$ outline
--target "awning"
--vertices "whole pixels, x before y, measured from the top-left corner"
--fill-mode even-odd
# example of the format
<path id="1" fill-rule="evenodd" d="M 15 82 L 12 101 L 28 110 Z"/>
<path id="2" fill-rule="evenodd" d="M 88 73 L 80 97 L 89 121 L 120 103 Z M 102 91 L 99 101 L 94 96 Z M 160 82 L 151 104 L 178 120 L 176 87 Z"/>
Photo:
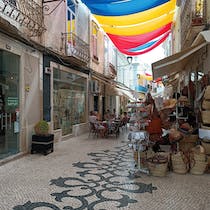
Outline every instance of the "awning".
<path id="1" fill-rule="evenodd" d="M 160 77 L 167 76 L 165 75 L 169 76 L 184 70 L 186 65 L 196 52 L 208 44 L 209 43 L 205 42 L 204 43 L 188 48 L 178 53 L 172 55 L 156 62 L 152 64 L 153 79 L 155 80 L 156 79 Z"/>
<path id="2" fill-rule="evenodd" d="M 93 71 L 92 72 L 92 77 L 99 80 L 107 86 L 107 90 L 108 90 L 110 95 L 123 95 L 128 98 L 128 99 L 132 101 L 136 101 L 136 98 L 134 97 L 134 93 L 137 93 L 136 91 L 131 89 L 124 84 L 122 83 L 105 76 L 103 74 Z M 138 93 L 138 99 L 139 98 L 144 98 L 144 95 L 146 95 L 142 93 Z"/>
<path id="3" fill-rule="evenodd" d="M 194 46 L 205 42 L 210 43 L 210 30 L 208 30 L 200 32 L 192 44 L 192 46 Z"/>

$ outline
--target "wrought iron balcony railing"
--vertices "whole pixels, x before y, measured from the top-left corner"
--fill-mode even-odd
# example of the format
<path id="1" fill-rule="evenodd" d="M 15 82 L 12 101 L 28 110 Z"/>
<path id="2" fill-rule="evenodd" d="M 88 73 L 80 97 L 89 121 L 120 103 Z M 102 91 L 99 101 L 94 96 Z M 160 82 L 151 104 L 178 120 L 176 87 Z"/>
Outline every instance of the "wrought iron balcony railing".
<path id="1" fill-rule="evenodd" d="M 10 18 L 18 24 L 18 26 L 28 29 L 28 35 L 32 37 L 33 36 L 40 36 L 43 32 L 45 30 L 43 16 L 43 8 L 33 0 L 0 0 L 0 16 L 5 15 Z"/>
<path id="2" fill-rule="evenodd" d="M 62 42 L 61 50 L 64 50 L 66 56 L 74 57 L 80 60 L 86 64 L 89 62 L 90 58 L 89 44 L 88 44 L 79 38 L 78 36 L 71 32 L 72 33 L 62 33 L 62 38 L 61 36 Z"/>

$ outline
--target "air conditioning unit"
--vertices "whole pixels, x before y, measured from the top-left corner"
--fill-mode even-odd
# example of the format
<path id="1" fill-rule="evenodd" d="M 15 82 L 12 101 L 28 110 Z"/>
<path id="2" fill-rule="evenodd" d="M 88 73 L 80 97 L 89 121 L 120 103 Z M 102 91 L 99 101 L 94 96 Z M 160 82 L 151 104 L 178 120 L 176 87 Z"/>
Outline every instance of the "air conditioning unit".
<path id="1" fill-rule="evenodd" d="M 94 80 L 93 80 L 91 81 L 90 82 L 90 92 L 93 93 L 99 93 L 100 91 L 100 86 L 98 81 Z"/>

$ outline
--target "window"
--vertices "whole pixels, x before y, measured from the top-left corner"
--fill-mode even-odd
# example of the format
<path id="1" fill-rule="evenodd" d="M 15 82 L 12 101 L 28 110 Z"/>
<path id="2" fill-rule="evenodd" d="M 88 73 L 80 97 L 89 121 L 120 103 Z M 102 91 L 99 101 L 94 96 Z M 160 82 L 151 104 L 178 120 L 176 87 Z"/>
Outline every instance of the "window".
<path id="1" fill-rule="evenodd" d="M 98 39 L 98 33 L 99 29 L 96 23 L 94 22 L 92 22 L 92 42 L 93 56 L 94 59 L 98 60 L 98 51 L 97 47 L 98 49 L 98 43 L 97 45 Z"/>
<path id="2" fill-rule="evenodd" d="M 86 97 L 87 79 L 79 75 L 54 68 L 53 71 L 53 114 L 54 130 L 58 129 L 62 129 L 62 135 L 72 134 L 73 125 L 84 123 L 86 119 Z"/>
<path id="3" fill-rule="evenodd" d="M 75 34 L 76 28 L 75 30 L 76 22 L 75 8 L 75 4 L 70 0 L 68 0 L 67 3 L 67 27 L 68 39 L 68 43 L 70 43 L 74 45 L 75 45 L 75 36 L 72 34 Z"/>

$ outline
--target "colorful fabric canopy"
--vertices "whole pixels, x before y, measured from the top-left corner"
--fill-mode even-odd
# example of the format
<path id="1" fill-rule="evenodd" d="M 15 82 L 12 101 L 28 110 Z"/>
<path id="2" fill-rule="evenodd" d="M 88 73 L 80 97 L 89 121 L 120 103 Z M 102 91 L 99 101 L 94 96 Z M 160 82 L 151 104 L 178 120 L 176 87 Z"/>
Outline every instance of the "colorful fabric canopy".
<path id="1" fill-rule="evenodd" d="M 98 1 L 92 0 L 82 0 L 87 6 L 98 21 L 103 29 L 107 34 L 117 48 L 123 53 L 127 55 L 139 55 L 148 52 L 156 47 L 166 40 L 171 31 L 171 27 L 173 22 L 176 4 L 176 0 L 108 0 L 102 0 Z"/>
<path id="2" fill-rule="evenodd" d="M 164 25 L 165 25 L 173 21 L 174 12 L 171 12 L 171 13 L 164 15 L 154 19 L 152 19 L 146 22 L 142 22 L 138 24 L 125 26 L 119 26 L 105 25 L 101 25 L 101 26 L 104 30 L 106 33 L 122 35 L 128 36 L 129 35 L 135 35 L 147 33 L 157 29 Z"/>
<path id="3" fill-rule="evenodd" d="M 161 35 L 169 31 L 170 31 L 172 23 L 170 23 L 158 29 L 148 33 L 144 34 L 137 35 L 131 36 L 121 36 L 107 33 L 107 34 L 112 41 L 115 45 L 117 48 L 121 48 L 128 49 L 133 48 L 146 43 L 155 38 L 156 38 Z"/>
<path id="4" fill-rule="evenodd" d="M 166 3 L 148 10 L 129 15 L 117 16 L 108 16 L 94 15 L 94 16 L 98 21 L 100 24 L 105 25 L 113 25 L 117 26 L 132 25 L 137 24 L 141 22 L 145 22 L 155 18 L 157 18 L 165 14 L 167 14 L 174 10 L 176 2 L 176 0 L 173 0 Z"/>
<path id="5" fill-rule="evenodd" d="M 138 0 L 124 0 L 112 1 L 108 1 L 108 3 L 104 1 L 104 3 L 101 3 L 101 1 L 95 2 L 87 0 L 83 0 L 83 1 L 88 7 L 93 14 L 108 16 L 116 16 L 132 14 L 139 12 L 140 12 L 153 8 L 169 1 L 170 0 L 141 0 L 141 2 Z"/>

